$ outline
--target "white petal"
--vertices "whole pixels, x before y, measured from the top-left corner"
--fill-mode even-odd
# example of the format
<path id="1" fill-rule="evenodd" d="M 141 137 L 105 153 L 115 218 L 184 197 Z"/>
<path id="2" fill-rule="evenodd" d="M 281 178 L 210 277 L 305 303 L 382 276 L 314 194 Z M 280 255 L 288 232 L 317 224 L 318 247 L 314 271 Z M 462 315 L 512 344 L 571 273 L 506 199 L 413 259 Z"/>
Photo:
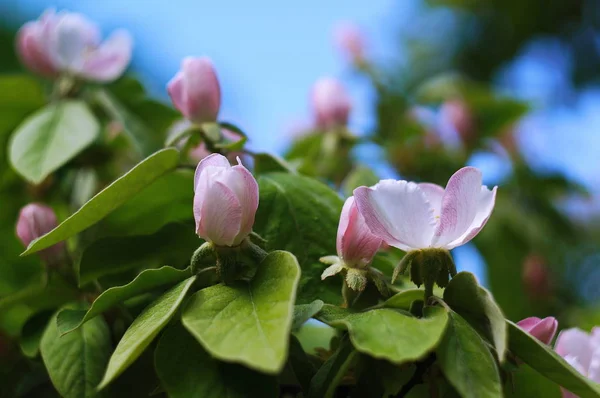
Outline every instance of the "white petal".
<path id="1" fill-rule="evenodd" d="M 444 193 L 444 188 L 436 184 L 430 183 L 420 183 L 419 186 L 422 191 L 429 202 L 432 209 L 433 209 L 436 219 L 440 217 L 441 213 L 441 206 Z"/>
<path id="2" fill-rule="evenodd" d="M 58 19 L 58 21 L 50 33 L 49 42 L 49 55 L 56 66 L 61 69 L 75 72 L 79 72 L 83 65 L 87 51 L 93 50 L 98 45 L 100 38 L 100 33 L 97 26 L 82 15 L 75 13 L 60 13 Z"/>
<path id="3" fill-rule="evenodd" d="M 372 233 L 380 237 L 387 243 L 402 250 L 420 249 L 429 247 L 433 236 L 435 222 L 433 218 L 433 210 L 430 206 L 425 196 L 417 184 L 411 182 L 390 180 L 383 180 L 372 188 L 362 187 L 355 189 L 354 194 L 357 205 Z"/>
<path id="4" fill-rule="evenodd" d="M 344 268 L 342 264 L 338 262 L 326 268 L 323 272 L 321 276 L 322 281 L 328 277 L 335 275 L 343 270 L 343 268 Z"/>
<path id="5" fill-rule="evenodd" d="M 131 60 L 133 41 L 129 33 L 123 29 L 115 32 L 96 49 L 91 52 L 86 56 L 80 72 L 83 77 L 93 80 L 107 82 L 115 80 L 121 76 L 128 66 Z"/>

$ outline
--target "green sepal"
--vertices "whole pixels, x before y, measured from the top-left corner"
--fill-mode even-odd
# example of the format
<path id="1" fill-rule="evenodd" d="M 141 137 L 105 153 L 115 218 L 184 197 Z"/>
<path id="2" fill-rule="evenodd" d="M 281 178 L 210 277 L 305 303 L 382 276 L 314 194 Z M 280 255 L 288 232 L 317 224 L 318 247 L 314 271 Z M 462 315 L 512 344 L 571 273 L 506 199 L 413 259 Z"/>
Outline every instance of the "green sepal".
<path id="1" fill-rule="evenodd" d="M 190 263 L 193 273 L 196 273 L 203 268 L 207 266 L 212 266 L 216 261 L 216 255 L 215 251 L 214 246 L 211 242 L 205 242 L 192 255 Z"/>

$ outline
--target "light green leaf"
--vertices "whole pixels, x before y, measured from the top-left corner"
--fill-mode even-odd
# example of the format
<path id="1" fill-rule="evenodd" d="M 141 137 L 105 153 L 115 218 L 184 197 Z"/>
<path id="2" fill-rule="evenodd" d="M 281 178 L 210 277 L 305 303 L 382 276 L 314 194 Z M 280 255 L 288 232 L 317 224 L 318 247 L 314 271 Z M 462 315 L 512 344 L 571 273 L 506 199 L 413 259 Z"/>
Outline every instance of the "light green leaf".
<path id="1" fill-rule="evenodd" d="M 312 355 L 316 355 L 320 349 L 329 350 L 331 345 L 331 339 L 339 333 L 336 329 L 324 324 L 315 322 L 316 323 L 306 323 L 296 332 L 293 333 L 298 339 L 304 350 L 306 352 Z"/>
<path id="2" fill-rule="evenodd" d="M 384 304 L 385 307 L 402 309 L 409 311 L 412 303 L 417 300 L 423 300 L 424 296 L 424 291 L 421 289 L 407 289 L 396 294 L 387 300 Z"/>
<path id="3" fill-rule="evenodd" d="M 95 140 L 100 130 L 99 124 L 84 102 L 77 100 L 66 100 L 55 104 L 51 104 L 35 113 L 24 121 L 14 134 L 10 143 L 9 155 L 11 163 L 17 172 L 32 183 L 40 183 L 51 173 L 69 161 Z"/>
<path id="4" fill-rule="evenodd" d="M 539 341 L 510 321 L 506 321 L 508 326 L 509 336 L 509 347 L 512 353 L 535 370 L 546 377 L 582 398 L 595 398 L 600 397 L 600 385 L 590 380 L 580 373 L 549 347 Z"/>
<path id="5" fill-rule="evenodd" d="M 111 237 L 98 240 L 85 249 L 79 264 L 79 285 L 82 286 L 101 277 L 136 268 L 149 268 L 169 264 L 178 268 L 184 267 L 188 264 L 193 252 L 203 242 L 195 235 L 193 223 L 173 223 L 166 226 L 154 234 L 128 237 Z"/>
<path id="6" fill-rule="evenodd" d="M 161 338 L 155 352 L 155 361 L 156 371 L 169 397 L 174 398 L 213 398 L 278 397 L 278 387 L 276 381 L 273 377 L 255 372 L 240 365 L 221 363 L 210 356 L 194 338 L 181 325 L 177 324 L 169 328 Z"/>
<path id="7" fill-rule="evenodd" d="M 300 271 L 296 258 L 290 253 L 282 251 L 275 251 L 267 255 L 258 268 L 256 274 L 250 282 L 240 282 L 232 286 L 218 285 L 201 290 L 192 296 L 183 311 L 182 322 L 211 355 L 224 361 L 241 363 L 251 368 L 267 373 L 276 374 L 283 368 L 286 359 L 293 314 L 293 307 Z"/>
<path id="8" fill-rule="evenodd" d="M 504 393 L 506 398 L 536 397 L 551 398 L 562 398 L 561 390 L 559 385 L 546 378 L 525 364 L 520 364 L 518 368 L 512 372 L 505 383 Z"/>
<path id="9" fill-rule="evenodd" d="M 146 308 L 134 321 L 125 333 L 111 356 L 103 378 L 97 388 L 100 390 L 105 387 L 110 383 L 126 369 L 141 355 L 144 350 L 167 324 L 176 312 L 196 278 L 194 276 L 181 282 L 161 296 Z M 85 328 L 87 324 L 83 326 Z"/>
<path id="10" fill-rule="evenodd" d="M 54 316 L 50 321 L 41 341 L 40 352 L 51 380 L 60 395 L 66 398 L 84 398 L 97 396 L 96 385 L 101 378 L 111 352 L 111 341 L 110 332 L 103 318 L 99 317 L 94 319 L 73 333 L 61 337 L 56 325 L 56 319 Z"/>
<path id="11" fill-rule="evenodd" d="M 294 308 L 294 313 L 292 327 L 292 331 L 296 331 L 300 329 L 301 326 L 320 311 L 324 304 L 322 300 L 316 300 L 311 303 L 307 304 L 297 305 Z"/>
<path id="12" fill-rule="evenodd" d="M 307 177 L 285 173 L 270 173 L 259 176 L 260 200 L 254 230 L 267 240 L 267 250 L 287 250 L 297 255 L 302 272 L 298 293 L 297 304 L 306 304 L 318 299 L 327 303 L 338 304 L 342 302 L 340 281 L 335 278 L 329 278 L 322 282 L 320 277 L 325 267 L 319 260 L 322 256 L 336 253 L 335 243 L 339 218 L 343 201 L 332 189 L 317 181 Z"/>
<path id="13" fill-rule="evenodd" d="M 447 330 L 436 351 L 439 366 L 449 382 L 460 394 L 464 398 L 503 398 L 500 376 L 494 358 L 483 340 L 473 328 L 457 313 L 450 312 Z"/>
<path id="14" fill-rule="evenodd" d="M 333 397 L 336 389 L 342 379 L 356 358 L 357 352 L 346 337 L 336 351 L 319 369 L 311 381 L 310 385 L 310 389 L 308 393 L 308 398 L 329 398 Z"/>
<path id="15" fill-rule="evenodd" d="M 391 362 L 398 364 L 421 359 L 435 348 L 443 336 L 448 319 L 448 314 L 445 309 L 438 307 L 426 307 L 424 318 L 416 318 L 393 309 L 385 308 L 368 310 L 363 312 L 354 312 L 326 304 L 316 318 L 331 326 L 348 330 L 354 347 L 359 351 L 376 358 L 389 360 Z M 403 344 L 398 344 L 399 340 Z"/>
<path id="16" fill-rule="evenodd" d="M 133 197 L 144 188 L 161 176 L 176 167 L 179 159 L 179 153 L 176 149 L 170 148 L 160 151 L 150 156 L 96 195 L 82 207 L 53 230 L 47 234 L 31 242 L 23 255 L 31 254 L 51 246 L 76 234 L 96 223 Z"/>
<path id="17" fill-rule="evenodd" d="M 474 275 L 468 272 L 460 272 L 450 281 L 444 292 L 444 300 L 449 306 L 466 320 L 477 330 L 482 332 L 484 336 L 492 342 L 495 348 L 500 362 L 503 362 L 505 356 L 507 343 L 507 329 L 503 313 L 495 302 L 490 292 L 479 285 Z"/>
<path id="18" fill-rule="evenodd" d="M 96 298 L 88 311 L 66 309 L 60 312 L 57 317 L 58 331 L 62 334 L 68 333 L 80 327 L 86 322 L 105 311 L 126 300 L 161 286 L 178 283 L 190 277 L 190 269 L 180 270 L 167 266 L 159 268 L 146 270 L 141 273 L 131 282 L 127 285 L 109 288 Z"/>

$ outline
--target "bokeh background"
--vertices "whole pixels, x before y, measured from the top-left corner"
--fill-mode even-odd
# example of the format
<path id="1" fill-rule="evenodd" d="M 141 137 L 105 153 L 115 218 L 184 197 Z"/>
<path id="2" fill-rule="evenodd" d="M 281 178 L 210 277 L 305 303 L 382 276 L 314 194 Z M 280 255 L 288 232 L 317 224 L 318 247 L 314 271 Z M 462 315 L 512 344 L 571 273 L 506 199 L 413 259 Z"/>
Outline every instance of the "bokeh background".
<path id="1" fill-rule="evenodd" d="M 482 168 L 486 185 L 500 185 L 502 194 L 493 219 L 475 243 L 455 250 L 458 268 L 471 270 L 490 288 L 508 316 L 515 319 L 530 315 L 557 314 L 566 324 L 588 327 L 600 322 L 600 313 L 595 306 L 600 294 L 599 216 L 600 204 L 600 0 L 404 0 L 400 1 L 382 0 L 308 0 L 295 4 L 266 0 L 250 2 L 230 0 L 216 2 L 181 0 L 164 1 L 70 0 L 61 1 L 11 0 L 0 2 L 0 66 L 3 73 L 21 70 L 14 53 L 14 33 L 23 22 L 34 19 L 49 7 L 81 12 L 99 23 L 105 33 L 121 27 L 130 30 L 136 40 L 132 70 L 153 96 L 167 102 L 165 84 L 177 71 L 182 58 L 189 55 L 208 55 L 215 61 L 223 89 L 222 118 L 242 126 L 250 136 L 252 149 L 285 153 L 291 142 L 312 124 L 308 98 L 311 86 L 320 76 L 338 77 L 348 88 L 354 104 L 349 130 L 373 142 L 356 148 L 353 159 L 372 168 L 379 178 L 413 178 L 443 183 L 454 170 L 466 163 Z M 477 98 L 468 104 L 474 119 L 509 113 L 494 129 L 475 123 L 470 134 L 479 137 L 466 139 L 443 113 L 443 104 L 458 98 Z M 344 22 L 356 24 L 364 34 L 367 65 L 357 66 L 336 46 L 333 37 L 336 26 Z M 505 108 L 486 102 L 489 97 L 514 101 Z M 428 133 L 440 138 L 442 146 L 423 144 Z M 419 134 L 405 133 L 414 130 L 414 120 L 419 120 Z"/>

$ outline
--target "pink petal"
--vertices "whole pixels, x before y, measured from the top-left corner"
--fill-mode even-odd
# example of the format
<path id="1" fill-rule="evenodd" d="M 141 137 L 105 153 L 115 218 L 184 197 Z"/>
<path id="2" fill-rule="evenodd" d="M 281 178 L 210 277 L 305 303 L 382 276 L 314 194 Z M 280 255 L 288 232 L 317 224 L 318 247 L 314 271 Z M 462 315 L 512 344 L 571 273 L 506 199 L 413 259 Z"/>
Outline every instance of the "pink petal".
<path id="1" fill-rule="evenodd" d="M 100 32 L 97 26 L 82 15 L 77 13 L 61 13 L 56 15 L 56 23 L 50 31 L 48 39 L 48 53 L 54 65 L 63 71 L 70 71 L 76 73 L 80 73 L 84 64 L 85 58 L 90 50 L 95 50 L 100 41 Z"/>
<path id="2" fill-rule="evenodd" d="M 446 248 L 450 249 L 465 244 L 475 237 L 483 228 L 486 224 L 490 217 L 494 208 L 497 190 L 495 186 L 491 191 L 485 186 L 483 186 L 480 193 L 476 216 L 468 230 L 460 237 L 456 240 L 448 244 Z"/>
<path id="3" fill-rule="evenodd" d="M 185 106 L 185 101 L 183 83 L 183 72 L 179 72 L 167 83 L 167 91 L 175 107 L 187 118 L 187 112 Z"/>
<path id="4" fill-rule="evenodd" d="M 439 217 L 441 213 L 441 206 L 444 193 L 444 188 L 436 184 L 430 183 L 419 183 L 419 187 L 423 192 L 430 205 L 434 212 L 435 217 Z"/>
<path id="5" fill-rule="evenodd" d="M 239 164 L 232 167 L 229 173 L 233 178 L 229 179 L 236 182 L 228 186 L 234 190 L 240 203 L 242 210 L 242 219 L 239 234 L 236 238 L 235 244 L 238 244 L 251 232 L 259 202 L 259 188 L 257 182 L 251 173 L 243 166 L 238 158 Z"/>
<path id="6" fill-rule="evenodd" d="M 23 63 L 31 70 L 43 76 L 50 77 L 56 76 L 57 72 L 50 60 L 45 50 L 46 50 L 41 42 L 43 38 L 43 27 L 39 21 L 26 23 L 17 33 L 17 51 Z"/>
<path id="7" fill-rule="evenodd" d="M 542 342 L 549 345 L 554 337 L 556 333 L 558 325 L 557 320 L 553 317 L 547 317 L 543 319 L 533 317 L 522 320 L 518 324 L 519 326 L 528 332 L 528 333 Z"/>
<path id="8" fill-rule="evenodd" d="M 194 190 L 196 191 L 200 176 L 204 170 L 208 167 L 215 167 L 230 168 L 231 166 L 229 162 L 226 157 L 220 154 L 212 154 L 201 160 L 196 169 L 194 179 Z"/>
<path id="9" fill-rule="evenodd" d="M 359 212 L 353 196 L 346 200 L 341 213 L 336 242 L 338 255 L 350 266 L 364 266 L 370 262 L 381 246 L 382 239 L 372 233 Z"/>
<path id="10" fill-rule="evenodd" d="M 536 326 L 541 320 L 540 318 L 534 317 L 530 317 L 522 320 L 518 322 L 517 323 L 518 326 L 525 331 L 529 332 L 532 328 Z"/>
<path id="11" fill-rule="evenodd" d="M 81 71 L 81 75 L 89 79 L 104 82 L 112 81 L 120 77 L 124 72 L 128 66 L 131 60 L 133 42 L 129 33 L 123 29 L 115 32 L 86 58 Z"/>
<path id="12" fill-rule="evenodd" d="M 315 84 L 312 91 L 312 105 L 315 115 L 317 125 L 322 128 L 329 128 L 337 126 L 343 126 L 347 124 L 350 112 L 352 107 L 350 99 L 343 85 L 335 79 L 331 78 L 321 78 Z"/>
<path id="13" fill-rule="evenodd" d="M 240 229 L 242 218 L 242 208 L 233 190 L 232 190 L 220 181 L 211 181 L 212 176 L 207 173 L 203 173 L 200 177 L 197 190 L 194 197 L 194 214 L 196 221 L 196 232 L 199 236 L 220 246 L 233 246 Z"/>
<path id="14" fill-rule="evenodd" d="M 185 98 L 185 108 L 188 113 L 187 117 L 194 122 L 199 123 L 216 121 L 220 107 L 221 97 L 220 85 L 212 61 L 206 57 L 197 58 L 187 57 L 182 61 L 183 83 Z"/>
<path id="15" fill-rule="evenodd" d="M 576 358 L 581 367 L 586 370 L 588 369 L 591 361 L 592 353 L 592 348 L 590 342 L 590 336 L 579 328 L 573 328 L 561 331 L 556 341 L 555 350 L 560 356 L 565 357 L 569 356 Z"/>
<path id="16" fill-rule="evenodd" d="M 481 193 L 482 179 L 481 173 L 478 169 L 471 167 L 466 167 L 457 171 L 450 179 L 447 184 L 442 202 L 440 220 L 432 242 L 437 247 L 444 247 L 449 243 L 454 241 L 467 232 L 473 221 L 477 213 L 480 193 Z"/>
<path id="17" fill-rule="evenodd" d="M 372 188 L 360 187 L 354 190 L 355 199 L 359 210 L 372 233 L 382 238 L 384 242 L 405 251 L 429 247 L 434 230 L 433 212 L 423 193 L 417 184 L 411 182 L 390 180 L 382 180 Z"/>

